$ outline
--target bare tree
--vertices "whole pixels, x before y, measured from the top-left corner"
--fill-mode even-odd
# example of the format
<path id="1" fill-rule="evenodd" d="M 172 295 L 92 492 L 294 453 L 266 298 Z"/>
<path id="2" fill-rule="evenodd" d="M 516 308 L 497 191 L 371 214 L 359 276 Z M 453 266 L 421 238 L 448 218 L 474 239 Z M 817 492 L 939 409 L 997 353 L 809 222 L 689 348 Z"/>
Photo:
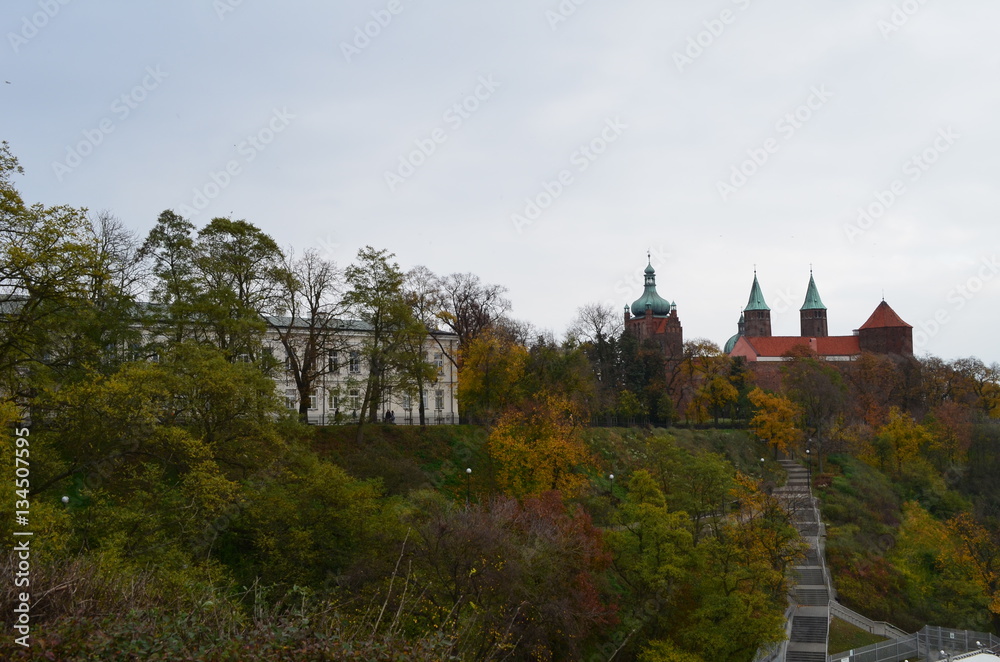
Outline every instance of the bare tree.
<path id="1" fill-rule="evenodd" d="M 603 403 L 608 406 L 614 399 L 617 389 L 617 342 L 624 330 L 624 316 L 618 313 L 609 305 L 597 302 L 584 305 L 578 308 L 576 317 L 567 332 L 568 340 L 581 343 L 592 364 Z"/>
<path id="2" fill-rule="evenodd" d="M 598 302 L 583 305 L 577 309 L 577 314 L 567 333 L 569 338 L 582 343 L 591 343 L 599 347 L 606 344 L 620 336 L 624 326 L 624 317 L 620 312 L 616 312 L 610 305 Z"/>
<path id="3" fill-rule="evenodd" d="M 91 220 L 91 230 L 95 247 L 97 265 L 90 277 L 91 281 L 88 290 L 91 298 L 95 303 L 104 298 L 111 297 L 135 300 L 145 289 L 151 273 L 144 259 L 141 241 L 135 232 L 127 228 L 119 218 L 104 210 L 96 214 Z"/>
<path id="4" fill-rule="evenodd" d="M 494 326 L 510 311 L 511 303 L 505 296 L 507 289 L 500 285 L 483 283 L 477 275 L 470 273 L 460 274 L 454 273 L 441 280 L 441 294 L 443 302 L 443 310 L 439 318 L 459 337 L 460 345 L 464 346 L 471 340 L 475 338 L 485 329 Z"/>
<path id="5" fill-rule="evenodd" d="M 278 337 L 288 358 L 286 366 L 295 383 L 298 394 L 300 420 L 307 423 L 310 399 L 323 376 L 337 369 L 338 356 L 345 348 L 340 302 L 343 286 L 343 275 L 334 262 L 322 258 L 315 249 L 309 249 L 299 258 L 291 251 L 285 256 L 283 268 L 279 271 L 276 304 L 280 317 L 265 316 L 267 323 Z"/>

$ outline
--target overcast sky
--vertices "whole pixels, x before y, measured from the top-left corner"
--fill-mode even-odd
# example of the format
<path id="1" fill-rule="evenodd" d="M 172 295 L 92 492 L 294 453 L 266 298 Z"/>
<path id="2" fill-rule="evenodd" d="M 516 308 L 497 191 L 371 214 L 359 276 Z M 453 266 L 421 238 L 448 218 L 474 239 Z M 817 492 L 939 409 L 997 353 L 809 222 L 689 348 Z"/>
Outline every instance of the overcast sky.
<path id="1" fill-rule="evenodd" d="M 916 353 L 996 361 L 1000 280 L 997 182 L 1000 139 L 1000 4 L 983 0 L 716 0 L 709 2 L 576 0 L 279 2 L 244 0 L 148 2 L 6 0 L 0 9 L 0 128 L 27 172 L 16 182 L 28 201 L 108 209 L 143 235 L 168 207 L 202 225 L 216 215 L 247 219 L 288 247 L 317 247 L 345 266 L 363 245 L 390 249 L 405 269 L 422 263 L 438 274 L 470 271 L 509 288 L 515 316 L 562 334 L 580 305 L 601 300 L 621 309 L 641 294 L 641 271 L 651 250 L 660 295 L 676 302 L 686 338 L 706 337 L 722 345 L 734 331 L 756 267 L 777 335 L 794 335 L 812 264 L 833 335 L 849 334 L 864 322 L 883 297 L 915 329 Z"/>

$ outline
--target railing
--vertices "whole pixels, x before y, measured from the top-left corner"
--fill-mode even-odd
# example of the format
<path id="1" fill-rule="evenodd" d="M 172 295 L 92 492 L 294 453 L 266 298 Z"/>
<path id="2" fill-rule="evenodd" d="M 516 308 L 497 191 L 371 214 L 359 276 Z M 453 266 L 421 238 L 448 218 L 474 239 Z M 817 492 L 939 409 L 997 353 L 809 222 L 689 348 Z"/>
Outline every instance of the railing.
<path id="1" fill-rule="evenodd" d="M 325 416 L 311 413 L 309 417 L 309 424 L 322 426 L 333 425 L 356 425 L 359 421 L 359 414 L 355 412 L 345 414 Z M 467 422 L 454 413 L 435 410 L 425 413 L 425 425 L 453 425 Z M 378 422 L 384 424 L 407 425 L 420 425 L 419 414 L 403 412 L 391 420 L 386 420 L 383 415 Z"/>
<path id="2" fill-rule="evenodd" d="M 920 658 L 929 662 L 945 661 L 950 662 L 980 652 L 1000 652 L 1000 638 L 991 634 L 972 631 L 947 629 L 934 626 L 926 626 L 919 632 L 888 641 L 828 656 L 828 662 L 901 662 L 905 660 Z"/>
<path id="3" fill-rule="evenodd" d="M 908 636 L 908 633 L 889 623 L 882 621 L 874 621 L 850 609 L 835 601 L 831 601 L 830 606 L 831 615 L 839 619 L 877 636 L 882 636 L 891 639 L 896 639 Z"/>

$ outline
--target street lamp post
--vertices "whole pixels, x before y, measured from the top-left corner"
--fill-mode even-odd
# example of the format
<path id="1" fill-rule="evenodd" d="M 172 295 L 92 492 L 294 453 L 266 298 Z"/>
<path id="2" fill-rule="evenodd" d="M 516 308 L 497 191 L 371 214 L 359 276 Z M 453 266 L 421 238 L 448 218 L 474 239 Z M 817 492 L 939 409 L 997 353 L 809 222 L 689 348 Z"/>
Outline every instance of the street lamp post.
<path id="1" fill-rule="evenodd" d="M 609 479 L 611 482 L 611 495 L 613 499 L 614 497 L 614 481 L 615 477 L 614 474 L 609 474 Z"/>
<path id="2" fill-rule="evenodd" d="M 471 477 L 472 471 L 471 467 L 466 469 L 467 481 L 467 496 L 466 500 L 467 506 L 470 504 L 471 486 Z"/>
<path id="3" fill-rule="evenodd" d="M 806 450 L 808 469 L 809 485 L 811 489 L 811 452 L 808 447 Z"/>

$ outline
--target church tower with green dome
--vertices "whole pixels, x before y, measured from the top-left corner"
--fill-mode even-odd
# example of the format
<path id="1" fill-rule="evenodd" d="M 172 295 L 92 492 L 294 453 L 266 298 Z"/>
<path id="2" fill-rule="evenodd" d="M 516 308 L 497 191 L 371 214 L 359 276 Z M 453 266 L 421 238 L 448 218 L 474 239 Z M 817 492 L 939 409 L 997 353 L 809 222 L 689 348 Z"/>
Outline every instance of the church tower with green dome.
<path id="1" fill-rule="evenodd" d="M 768 337 L 772 336 L 770 310 L 765 301 L 757 277 L 755 269 L 753 283 L 747 305 L 744 310 L 745 328 L 745 336 L 750 337 Z"/>
<path id="2" fill-rule="evenodd" d="M 805 300 L 800 310 L 800 328 L 802 337 L 828 337 L 827 309 L 821 299 L 813 277 L 812 270 L 810 270 L 810 277 Z"/>
<path id="3" fill-rule="evenodd" d="M 624 320 L 626 330 L 636 334 L 640 341 L 651 340 L 660 346 L 668 358 L 680 359 L 683 354 L 683 331 L 678 317 L 676 304 L 660 296 L 656 288 L 655 271 L 649 258 L 647 266 L 644 271 L 644 287 L 642 295 L 629 306 L 625 305 Z"/>

